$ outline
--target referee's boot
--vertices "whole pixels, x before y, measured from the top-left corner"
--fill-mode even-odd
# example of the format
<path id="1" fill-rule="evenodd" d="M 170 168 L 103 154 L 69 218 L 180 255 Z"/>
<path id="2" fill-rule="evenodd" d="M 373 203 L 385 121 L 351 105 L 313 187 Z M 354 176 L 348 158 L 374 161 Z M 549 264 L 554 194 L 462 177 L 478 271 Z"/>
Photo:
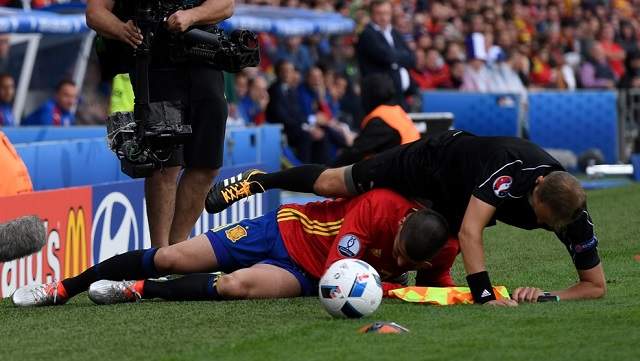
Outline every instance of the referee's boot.
<path id="1" fill-rule="evenodd" d="M 240 174 L 215 183 L 208 193 L 205 202 L 205 208 L 208 213 L 216 213 L 220 212 L 241 199 L 246 198 L 257 193 L 261 193 L 265 191 L 264 187 L 258 182 L 250 179 L 258 174 L 266 174 L 262 171 L 257 169 L 250 169 Z"/>

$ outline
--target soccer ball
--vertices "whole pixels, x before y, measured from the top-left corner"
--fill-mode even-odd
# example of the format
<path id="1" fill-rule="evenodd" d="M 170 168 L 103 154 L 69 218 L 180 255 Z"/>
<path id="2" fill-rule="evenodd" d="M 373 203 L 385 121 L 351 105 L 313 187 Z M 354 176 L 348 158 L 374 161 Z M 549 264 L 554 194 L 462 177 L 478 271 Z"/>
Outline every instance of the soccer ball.
<path id="1" fill-rule="evenodd" d="M 380 277 L 376 270 L 367 263 L 361 260 L 353 259 L 342 259 L 332 264 L 320 280 L 319 285 L 319 295 L 321 303 L 328 313 L 337 318 L 358 318 L 370 315 L 379 307 L 382 299 L 382 289 Z"/>

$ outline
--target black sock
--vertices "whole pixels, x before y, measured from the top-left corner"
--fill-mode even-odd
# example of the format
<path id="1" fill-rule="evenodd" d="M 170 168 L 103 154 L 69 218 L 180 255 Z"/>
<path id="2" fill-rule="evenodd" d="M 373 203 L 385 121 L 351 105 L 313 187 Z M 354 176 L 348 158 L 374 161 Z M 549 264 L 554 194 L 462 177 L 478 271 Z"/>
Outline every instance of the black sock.
<path id="1" fill-rule="evenodd" d="M 314 164 L 309 164 L 291 168 L 278 172 L 253 175 L 250 179 L 257 182 L 266 190 L 275 188 L 297 192 L 314 193 L 313 187 L 320 174 L 328 168 L 324 165 Z M 251 189 L 253 193 L 262 191 L 258 185 L 254 184 Z"/>
<path id="2" fill-rule="evenodd" d="M 143 290 L 143 298 L 147 299 L 156 298 L 173 301 L 210 300 L 219 300 L 222 298 L 218 295 L 215 283 L 217 276 L 212 274 L 205 273 L 201 274 L 189 274 L 179 278 L 167 281 L 157 281 L 145 280 Z"/>
<path id="3" fill-rule="evenodd" d="M 152 259 L 158 249 L 152 248 L 151 249 L 131 251 L 123 254 L 114 256 L 89 268 L 79 275 L 62 281 L 65 290 L 69 298 L 87 290 L 93 282 L 103 279 L 120 281 L 123 280 L 136 280 L 159 276 Z"/>

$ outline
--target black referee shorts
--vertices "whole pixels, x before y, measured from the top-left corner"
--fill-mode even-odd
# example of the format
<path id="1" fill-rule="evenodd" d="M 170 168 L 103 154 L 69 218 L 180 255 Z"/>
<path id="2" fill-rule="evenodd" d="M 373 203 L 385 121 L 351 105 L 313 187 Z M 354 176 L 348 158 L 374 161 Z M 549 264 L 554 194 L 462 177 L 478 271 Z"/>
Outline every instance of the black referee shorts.
<path id="1" fill-rule="evenodd" d="M 442 168 L 446 167 L 445 154 L 447 146 L 455 140 L 454 135 L 460 131 L 449 131 L 434 137 L 420 140 L 390 149 L 358 162 L 346 170 L 345 178 L 349 192 L 353 194 L 363 193 L 373 188 L 389 188 L 407 197 L 419 198 L 426 197 L 430 199 L 439 197 L 443 181 L 441 172 Z"/>
<path id="2" fill-rule="evenodd" d="M 424 196 L 422 190 L 431 183 L 428 164 L 423 155 L 426 143 L 423 139 L 418 141 L 393 148 L 358 162 L 347 169 L 345 176 L 349 193 L 358 194 L 363 193 L 373 188 L 388 188 L 409 197 L 418 196 Z"/>
<path id="3" fill-rule="evenodd" d="M 179 151 L 175 151 L 171 159 L 164 163 L 165 167 L 176 166 L 182 166 L 190 168 L 201 168 L 216 169 L 222 167 L 226 124 L 228 110 L 224 92 L 224 79 L 223 72 L 199 65 L 186 65 L 178 67 L 163 69 L 153 69 L 149 71 L 149 80 L 150 102 L 165 101 L 180 101 L 183 106 L 183 115 L 186 123 L 191 125 L 192 133 L 187 139 L 184 145 Z M 135 81 L 131 73 L 132 84 Z"/>

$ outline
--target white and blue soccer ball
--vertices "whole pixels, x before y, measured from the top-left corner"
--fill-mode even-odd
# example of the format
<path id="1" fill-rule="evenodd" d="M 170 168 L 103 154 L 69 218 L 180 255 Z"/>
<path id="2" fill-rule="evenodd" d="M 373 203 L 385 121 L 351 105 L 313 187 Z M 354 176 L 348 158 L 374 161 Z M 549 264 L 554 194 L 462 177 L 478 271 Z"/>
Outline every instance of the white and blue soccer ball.
<path id="1" fill-rule="evenodd" d="M 379 306 L 381 302 L 383 293 L 380 276 L 374 268 L 364 261 L 356 259 L 342 259 L 332 264 L 321 278 L 319 284 L 319 295 L 321 303 L 328 313 L 337 318 L 358 318 L 367 316 L 373 313 Z"/>

